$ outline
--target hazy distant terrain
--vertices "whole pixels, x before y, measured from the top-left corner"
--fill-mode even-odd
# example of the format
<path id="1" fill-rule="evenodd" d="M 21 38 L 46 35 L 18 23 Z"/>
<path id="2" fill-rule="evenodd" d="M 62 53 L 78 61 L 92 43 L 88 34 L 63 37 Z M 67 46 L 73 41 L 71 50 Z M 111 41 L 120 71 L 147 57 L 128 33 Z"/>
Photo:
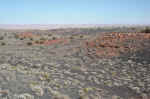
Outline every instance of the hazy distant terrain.
<path id="1" fill-rule="evenodd" d="M 13 25 L 9 24 L 0 24 L 0 29 L 43 29 L 41 30 L 45 29 L 43 30 L 47 29 L 51 29 L 66 28 L 85 28 L 100 27 L 120 27 L 127 26 L 125 27 L 136 26 L 146 26 L 144 25 L 135 25 L 137 24 L 133 25 L 134 24 L 128 25 L 124 25 L 118 24 L 114 25 L 113 23 L 113 25 L 109 24 L 111 25 L 103 24 L 45 24 L 47 25 L 37 24 L 23 25 L 21 25 L 17 24 L 19 25 L 11 24 Z"/>

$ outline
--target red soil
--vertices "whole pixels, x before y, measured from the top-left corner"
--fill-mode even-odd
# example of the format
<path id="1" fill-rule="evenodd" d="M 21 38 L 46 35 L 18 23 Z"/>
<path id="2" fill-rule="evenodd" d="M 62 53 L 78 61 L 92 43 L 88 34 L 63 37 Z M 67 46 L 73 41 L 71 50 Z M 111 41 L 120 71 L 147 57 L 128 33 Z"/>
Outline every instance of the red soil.
<path id="1" fill-rule="evenodd" d="M 58 39 L 54 40 L 48 40 L 44 41 L 43 45 L 44 44 L 45 45 L 49 45 L 62 43 L 64 44 L 68 43 L 68 41 L 64 39 Z"/>
<path id="2" fill-rule="evenodd" d="M 38 36 L 39 35 L 36 35 L 32 33 L 28 32 L 23 32 L 25 33 L 22 33 L 18 36 L 21 38 L 30 38 Z"/>
<path id="3" fill-rule="evenodd" d="M 40 43 L 34 42 L 34 44 L 40 44 L 47 45 L 60 44 L 67 44 L 68 42 L 68 40 L 64 39 L 57 39 L 53 40 L 43 40 L 38 42 Z"/>
<path id="4" fill-rule="evenodd" d="M 101 35 L 95 39 L 91 41 L 86 42 L 86 48 L 88 49 L 87 52 L 88 50 L 88 55 L 95 55 L 101 57 L 109 57 L 118 56 L 122 54 L 122 53 L 125 54 L 129 52 L 134 52 L 143 48 L 147 45 L 143 43 L 145 42 L 143 41 L 147 41 L 150 40 L 150 34 L 142 33 L 111 33 L 109 34 L 105 34 Z"/>
<path id="5" fill-rule="evenodd" d="M 38 42 L 34 41 L 31 43 L 36 44 L 41 44 L 46 45 L 59 44 L 59 43 L 63 44 L 67 44 L 69 41 L 65 39 L 61 38 L 58 38 L 54 40 L 39 40 Z M 37 35 L 29 32 L 25 32 L 21 34 L 20 33 L 19 38 L 29 38 L 40 37 L 40 35 Z"/>

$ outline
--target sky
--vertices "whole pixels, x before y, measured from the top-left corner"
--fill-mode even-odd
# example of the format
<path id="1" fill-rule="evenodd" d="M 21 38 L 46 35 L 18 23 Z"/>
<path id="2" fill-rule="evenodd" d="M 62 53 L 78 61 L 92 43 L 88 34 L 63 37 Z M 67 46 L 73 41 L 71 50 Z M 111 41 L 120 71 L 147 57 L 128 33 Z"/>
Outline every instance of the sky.
<path id="1" fill-rule="evenodd" d="M 0 0 L 0 24 L 150 24 L 150 0 Z"/>

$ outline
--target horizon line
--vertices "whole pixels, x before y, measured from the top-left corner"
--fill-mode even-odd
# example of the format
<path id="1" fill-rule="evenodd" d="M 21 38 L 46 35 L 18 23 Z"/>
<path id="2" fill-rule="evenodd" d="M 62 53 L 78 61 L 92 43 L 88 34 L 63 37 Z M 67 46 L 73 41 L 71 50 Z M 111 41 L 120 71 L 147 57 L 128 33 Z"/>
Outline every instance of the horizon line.
<path id="1" fill-rule="evenodd" d="M 61 24 L 56 23 L 56 24 L 51 23 L 53 24 L 42 24 L 44 23 L 40 24 L 36 23 L 38 24 L 34 23 L 36 24 L 16 24 L 10 23 L 8 24 L 0 24 L 1 25 L 150 25 L 150 23 L 148 24 L 143 24 L 145 23 L 141 24 L 131 24 L 133 23 L 125 24 L 118 24 L 120 23 L 116 24 L 103 24 L 95 23 L 97 24 L 92 24 L 88 23 L 90 24 L 84 23 L 80 24 L 82 23 L 77 24 L 77 23 L 72 24 L 74 23 L 71 23 L 67 24 L 69 23 L 63 24 L 59 23 Z"/>

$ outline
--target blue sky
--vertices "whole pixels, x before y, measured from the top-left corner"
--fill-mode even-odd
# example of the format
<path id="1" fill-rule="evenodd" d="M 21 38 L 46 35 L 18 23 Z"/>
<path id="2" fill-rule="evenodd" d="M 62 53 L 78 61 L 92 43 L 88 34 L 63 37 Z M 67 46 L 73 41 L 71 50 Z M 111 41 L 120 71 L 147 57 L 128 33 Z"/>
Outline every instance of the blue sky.
<path id="1" fill-rule="evenodd" d="M 150 0 L 0 0 L 0 24 L 150 24 Z"/>

